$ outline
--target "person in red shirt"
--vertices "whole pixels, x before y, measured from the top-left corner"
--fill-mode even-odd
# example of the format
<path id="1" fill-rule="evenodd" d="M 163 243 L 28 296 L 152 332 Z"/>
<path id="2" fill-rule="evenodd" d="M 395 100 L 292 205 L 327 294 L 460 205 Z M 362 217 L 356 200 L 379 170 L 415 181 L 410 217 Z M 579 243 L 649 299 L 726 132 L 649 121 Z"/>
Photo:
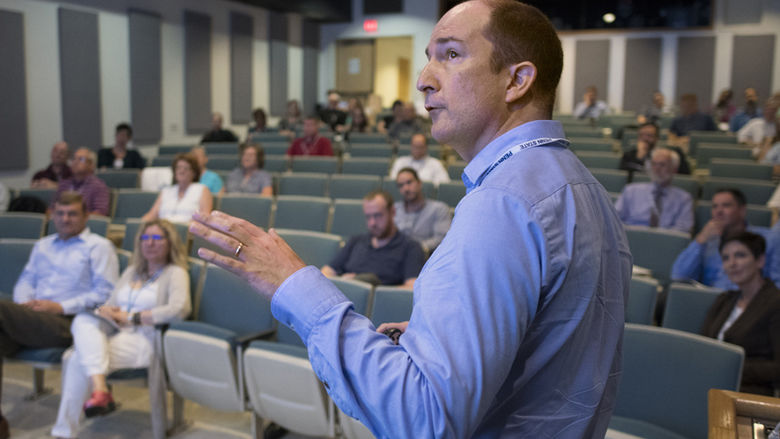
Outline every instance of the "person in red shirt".
<path id="1" fill-rule="evenodd" d="M 303 136 L 294 140 L 287 151 L 287 155 L 305 155 L 334 156 L 331 143 L 329 139 L 319 135 L 319 119 L 315 117 L 307 117 L 303 123 Z"/>

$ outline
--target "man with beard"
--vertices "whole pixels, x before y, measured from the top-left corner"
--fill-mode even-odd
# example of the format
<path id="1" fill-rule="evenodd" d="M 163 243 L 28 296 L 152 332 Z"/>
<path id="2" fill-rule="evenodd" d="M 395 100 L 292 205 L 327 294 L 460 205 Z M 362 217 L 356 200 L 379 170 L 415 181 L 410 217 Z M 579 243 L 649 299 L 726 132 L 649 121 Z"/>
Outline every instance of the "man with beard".
<path id="1" fill-rule="evenodd" d="M 394 211 L 392 195 L 384 191 L 372 191 L 363 198 L 363 210 L 365 215 L 368 233 L 352 237 L 331 262 L 320 270 L 328 277 L 338 276 L 366 281 L 373 284 L 400 285 L 411 289 L 423 265 L 423 253 L 419 244 L 398 230 L 394 222 Z"/>
<path id="2" fill-rule="evenodd" d="M 400 169 L 396 178 L 396 183 L 403 200 L 396 202 L 394 206 L 395 210 L 395 224 L 403 232 L 420 243 L 426 254 L 430 254 L 440 244 L 450 227 L 451 219 L 449 208 L 446 204 L 440 201 L 426 199 L 421 179 L 413 168 L 408 167 Z"/>
<path id="3" fill-rule="evenodd" d="M 725 290 L 737 290 L 737 286 L 731 282 L 723 269 L 719 248 L 722 237 L 746 231 L 758 234 L 767 239 L 769 233 L 768 229 L 748 224 L 746 220 L 747 209 L 745 196 L 740 190 L 732 188 L 725 188 L 717 191 L 712 198 L 711 218 L 702 228 L 689 245 L 676 259 L 671 271 L 671 279 L 676 280 L 693 280 L 717 288 Z M 780 263 L 771 263 L 769 256 L 763 270 L 764 277 L 770 278 L 776 283 L 780 282 Z M 774 249 L 768 248 L 766 254 L 770 255 Z"/>

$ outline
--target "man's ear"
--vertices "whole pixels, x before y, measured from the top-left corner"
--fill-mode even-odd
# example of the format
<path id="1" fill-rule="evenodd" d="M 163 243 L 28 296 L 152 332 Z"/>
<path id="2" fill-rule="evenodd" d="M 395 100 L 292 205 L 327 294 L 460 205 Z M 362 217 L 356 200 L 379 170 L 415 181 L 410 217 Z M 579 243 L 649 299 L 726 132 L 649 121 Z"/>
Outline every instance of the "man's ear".
<path id="1" fill-rule="evenodd" d="M 510 103 L 515 102 L 526 97 L 530 96 L 530 90 L 532 85 L 535 81 L 537 73 L 537 69 L 535 65 L 529 61 L 525 61 L 520 63 L 509 66 L 509 72 L 511 76 L 511 80 L 507 89 L 505 102 Z"/>

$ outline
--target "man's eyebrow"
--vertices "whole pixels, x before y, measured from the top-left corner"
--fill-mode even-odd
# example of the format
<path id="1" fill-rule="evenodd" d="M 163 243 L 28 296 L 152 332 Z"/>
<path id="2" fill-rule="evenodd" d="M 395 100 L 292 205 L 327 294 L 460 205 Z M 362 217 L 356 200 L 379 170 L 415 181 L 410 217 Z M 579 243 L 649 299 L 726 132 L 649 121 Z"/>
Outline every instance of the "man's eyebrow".
<path id="1" fill-rule="evenodd" d="M 450 42 L 463 43 L 464 43 L 464 40 L 454 37 L 440 37 L 435 40 L 435 44 L 438 45 L 442 45 Z M 430 54 L 428 48 L 427 49 L 426 47 L 425 52 L 426 57 L 430 58 Z"/>

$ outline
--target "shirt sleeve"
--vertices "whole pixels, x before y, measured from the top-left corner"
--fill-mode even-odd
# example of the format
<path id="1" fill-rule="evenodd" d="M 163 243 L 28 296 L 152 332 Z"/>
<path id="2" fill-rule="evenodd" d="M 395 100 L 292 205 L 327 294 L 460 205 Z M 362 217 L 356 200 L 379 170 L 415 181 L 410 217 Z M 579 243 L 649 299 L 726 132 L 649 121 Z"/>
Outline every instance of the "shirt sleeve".
<path id="1" fill-rule="evenodd" d="M 698 243 L 693 239 L 688 247 L 682 251 L 675 260 L 671 270 L 671 276 L 672 280 L 690 280 L 701 281 L 702 269 L 702 255 L 706 246 Z"/>
<path id="2" fill-rule="evenodd" d="M 680 201 L 680 210 L 672 227 L 685 233 L 691 233 L 694 223 L 693 202 L 691 198 L 683 196 Z"/>
<path id="3" fill-rule="evenodd" d="M 65 314 L 70 315 L 75 314 L 81 311 L 94 308 L 106 302 L 118 279 L 118 258 L 110 242 L 106 241 L 94 245 L 90 250 L 91 290 L 72 298 L 60 302 Z"/>
<path id="4" fill-rule="evenodd" d="M 38 257 L 40 249 L 41 241 L 38 241 L 34 246 L 28 261 L 14 287 L 13 294 L 13 301 L 20 304 L 35 299 L 35 291 L 37 284 L 37 269 L 36 271 Z"/>
<path id="5" fill-rule="evenodd" d="M 312 367 L 337 405 L 347 414 L 360 420 L 378 437 L 470 437 L 490 407 L 516 359 L 516 354 L 537 309 L 544 275 L 541 265 L 549 263 L 538 223 L 528 221 L 524 209 L 512 201 L 501 200 L 490 206 L 473 205 L 456 218 L 452 229 L 460 227 L 462 236 L 481 245 L 470 246 L 458 239 L 446 239 L 429 262 L 425 274 L 415 282 L 415 306 L 406 331 L 395 346 L 386 336 L 377 333 L 368 319 L 353 312 L 349 303 L 313 266 L 301 269 L 283 283 L 272 299 L 272 311 L 278 320 L 296 331 L 306 343 Z M 478 197 L 470 196 L 461 203 L 468 203 Z"/>

